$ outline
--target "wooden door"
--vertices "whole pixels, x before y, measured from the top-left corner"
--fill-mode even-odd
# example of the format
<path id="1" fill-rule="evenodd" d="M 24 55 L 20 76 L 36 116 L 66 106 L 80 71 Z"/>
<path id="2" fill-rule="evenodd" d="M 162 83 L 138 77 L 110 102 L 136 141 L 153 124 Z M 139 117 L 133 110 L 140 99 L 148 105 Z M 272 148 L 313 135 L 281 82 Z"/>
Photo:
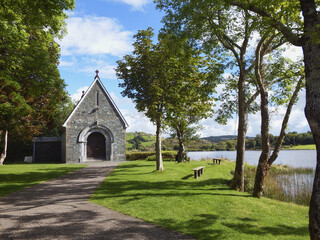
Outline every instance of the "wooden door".
<path id="1" fill-rule="evenodd" d="M 93 132 L 95 133 L 90 134 L 87 140 L 87 156 L 88 158 L 103 159 L 105 160 L 106 158 L 106 142 L 105 138 L 102 133 L 97 132 Z"/>

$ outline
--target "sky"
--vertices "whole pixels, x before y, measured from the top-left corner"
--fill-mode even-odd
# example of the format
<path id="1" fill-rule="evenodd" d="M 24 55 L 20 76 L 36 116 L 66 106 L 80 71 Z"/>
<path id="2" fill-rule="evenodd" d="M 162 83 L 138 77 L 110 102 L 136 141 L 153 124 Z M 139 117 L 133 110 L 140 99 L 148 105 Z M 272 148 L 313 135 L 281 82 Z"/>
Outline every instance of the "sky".
<path id="1" fill-rule="evenodd" d="M 123 56 L 132 52 L 133 35 L 142 30 L 152 27 L 156 33 L 161 29 L 162 25 L 161 20 L 164 14 L 156 9 L 153 0 L 76 0 L 75 10 L 68 13 L 69 17 L 67 20 L 67 35 L 59 42 L 61 49 L 61 53 L 59 69 L 61 76 L 67 85 L 66 89 L 74 101 L 78 100 L 81 96 L 82 91 L 86 90 L 94 80 L 95 70 L 99 70 L 99 75 L 101 80 L 125 118 L 129 125 L 127 132 L 133 132 L 138 131 L 155 134 L 155 126 L 144 115 L 136 110 L 133 102 L 129 99 L 121 95 L 122 89 L 118 85 L 119 81 L 116 77 L 114 69 L 116 68 L 116 61 L 122 59 Z M 227 125 L 220 125 L 214 121 L 215 115 L 213 118 L 205 119 L 200 122 L 203 128 L 197 132 L 201 137 L 225 135 L 237 135 L 237 117 L 228 121 Z M 299 101 L 293 109 L 289 122 L 288 131 L 296 131 L 300 133 L 309 131 L 309 127 L 304 115 L 305 96 L 305 92 L 301 92 L 299 96 Z M 281 124 L 285 109 L 280 107 L 271 111 L 270 132 L 274 135 L 279 135 Z M 257 114 L 248 116 L 248 136 L 254 136 L 260 133 L 260 116 L 258 112 Z M 297 48 L 292 47 L 286 51 L 287 57 L 296 58 L 301 55 L 301 50 Z"/>

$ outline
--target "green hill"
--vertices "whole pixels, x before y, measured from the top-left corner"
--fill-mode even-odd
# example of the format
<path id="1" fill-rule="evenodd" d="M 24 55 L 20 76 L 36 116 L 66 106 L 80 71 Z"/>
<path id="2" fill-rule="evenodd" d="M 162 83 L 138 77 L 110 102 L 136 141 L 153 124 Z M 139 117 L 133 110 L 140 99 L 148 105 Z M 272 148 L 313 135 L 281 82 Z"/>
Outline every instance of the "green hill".
<path id="1" fill-rule="evenodd" d="M 218 143 L 222 141 L 233 140 L 237 138 L 237 135 L 223 135 L 221 136 L 215 136 L 205 137 L 201 138 L 204 139 L 214 143 Z"/>
<path id="2" fill-rule="evenodd" d="M 155 143 L 156 141 L 156 137 L 155 135 L 142 132 L 128 132 L 126 136 L 126 149 L 129 151 L 150 151 L 154 150 Z"/>

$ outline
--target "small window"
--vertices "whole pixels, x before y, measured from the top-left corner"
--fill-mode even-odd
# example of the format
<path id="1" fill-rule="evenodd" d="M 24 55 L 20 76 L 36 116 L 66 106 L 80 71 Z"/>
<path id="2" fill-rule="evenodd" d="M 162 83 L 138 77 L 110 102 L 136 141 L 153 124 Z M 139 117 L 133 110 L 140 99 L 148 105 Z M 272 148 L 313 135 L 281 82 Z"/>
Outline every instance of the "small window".
<path id="1" fill-rule="evenodd" d="M 97 90 L 96 95 L 96 106 L 99 106 L 99 92 Z"/>

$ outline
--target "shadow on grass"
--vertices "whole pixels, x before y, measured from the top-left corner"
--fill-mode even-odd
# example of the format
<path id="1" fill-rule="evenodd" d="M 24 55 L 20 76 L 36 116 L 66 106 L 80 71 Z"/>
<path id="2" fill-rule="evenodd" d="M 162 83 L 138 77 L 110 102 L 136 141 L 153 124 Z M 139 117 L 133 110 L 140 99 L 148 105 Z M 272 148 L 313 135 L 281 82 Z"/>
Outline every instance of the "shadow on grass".
<path id="1" fill-rule="evenodd" d="M 52 169 L 38 168 L 40 169 L 29 169 L 33 171 L 31 171 L 12 173 L 8 173 L 4 172 L 0 173 L 0 196 L 4 196 L 8 194 L 24 188 L 38 183 L 62 176 L 62 175 L 70 173 L 83 168 L 82 166 L 76 166 L 72 167 L 59 167 Z"/>
<path id="2" fill-rule="evenodd" d="M 248 194 L 240 194 L 235 191 L 231 191 L 228 186 L 222 186 L 222 183 L 226 180 L 222 179 L 208 179 L 204 180 L 195 182 L 175 181 L 161 181 L 157 182 L 139 181 L 113 181 L 115 180 L 103 182 L 100 186 L 90 198 L 92 201 L 105 199 L 108 198 L 121 198 L 120 203 L 124 204 L 141 199 L 148 197 L 154 197 L 158 198 L 163 197 L 182 197 L 206 195 L 211 196 L 218 196 L 241 197 L 252 197 Z M 212 190 L 219 190 L 219 192 L 215 192 Z M 210 186 L 218 186 L 212 188 Z"/>
<path id="3" fill-rule="evenodd" d="M 258 227 L 255 225 L 247 222 L 247 220 L 245 221 L 240 223 L 232 224 L 225 223 L 223 225 L 232 229 L 240 233 L 248 234 L 253 235 L 259 235 L 263 236 L 264 235 L 283 236 L 287 236 L 291 235 L 298 236 L 308 236 L 308 228 L 306 227 L 295 227 L 287 225 L 281 224 L 277 226 L 271 227 L 265 226 L 267 227 Z"/>
<path id="4" fill-rule="evenodd" d="M 182 221 L 177 222 L 172 220 L 173 219 L 157 219 L 156 222 L 162 226 L 173 229 L 183 229 L 185 233 L 186 233 L 199 239 L 221 239 L 218 237 L 223 234 L 223 230 L 211 229 L 208 227 L 216 224 L 219 218 L 217 215 L 213 214 L 198 214 L 200 215 L 195 215 L 193 219 L 192 220 Z"/>
<path id="5" fill-rule="evenodd" d="M 202 214 L 196 215 L 190 220 L 176 222 L 171 219 L 157 219 L 156 222 L 161 225 L 173 229 L 183 229 L 184 232 L 195 237 L 199 239 L 208 240 L 214 239 L 221 240 L 226 239 L 225 231 L 221 230 L 221 227 L 217 226 L 222 224 L 226 227 L 230 228 L 238 237 L 233 239 L 244 239 L 237 233 L 242 233 L 248 235 L 252 235 L 255 239 L 259 239 L 259 236 L 271 235 L 279 237 L 282 236 L 287 236 L 304 237 L 308 236 L 308 227 L 294 227 L 287 225 L 282 224 L 274 227 L 258 227 L 252 223 L 254 223 L 260 220 L 246 218 L 239 218 L 237 223 L 232 224 L 230 223 L 223 223 L 218 215 L 212 214 Z M 215 226 L 217 227 L 210 227 Z"/>
<path id="6" fill-rule="evenodd" d="M 190 174 L 186 176 L 180 179 L 185 180 L 186 180 L 194 176 L 192 175 L 194 174 Z"/>

